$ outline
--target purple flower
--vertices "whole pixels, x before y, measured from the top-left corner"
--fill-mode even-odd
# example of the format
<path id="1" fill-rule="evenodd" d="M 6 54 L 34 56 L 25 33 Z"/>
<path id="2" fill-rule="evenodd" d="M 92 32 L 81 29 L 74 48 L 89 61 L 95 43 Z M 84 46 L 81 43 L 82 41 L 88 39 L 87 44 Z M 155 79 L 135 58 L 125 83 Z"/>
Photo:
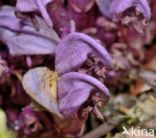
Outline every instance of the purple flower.
<path id="1" fill-rule="evenodd" d="M 104 66 L 111 67 L 112 63 L 110 55 L 108 53 L 104 47 L 103 47 L 96 41 L 90 37 L 84 34 L 80 33 L 71 33 L 62 40 L 59 44 L 56 50 L 56 59 L 55 66 L 57 71 L 59 75 L 62 74 L 72 71 L 76 71 L 82 66 L 84 62 L 88 59 L 89 55 L 94 54 L 100 59 Z"/>
<path id="2" fill-rule="evenodd" d="M 98 109 L 99 105 L 108 101 L 110 94 L 108 88 L 101 82 L 95 78 L 89 75 L 83 73 L 77 72 L 81 67 L 84 62 L 88 59 L 89 54 L 93 54 L 97 56 L 104 66 L 111 67 L 112 62 L 111 58 L 105 48 L 103 47 L 97 42 L 92 38 L 84 34 L 80 33 L 71 33 L 62 40 L 59 44 L 56 50 L 55 57 L 56 55 L 56 71 L 54 72 L 45 67 L 38 67 L 30 70 L 24 75 L 23 82 L 23 86 L 26 92 L 36 101 L 51 112 L 54 115 L 58 117 L 55 121 L 59 126 L 60 129 L 68 129 L 62 126 L 60 120 L 64 120 L 63 122 L 67 124 L 72 122 L 69 120 L 72 119 L 76 122 L 73 124 L 79 124 L 79 125 L 69 128 L 67 133 L 74 132 L 80 129 L 82 124 L 86 119 L 88 113 L 92 111 L 93 113 L 97 114 Z"/>
<path id="3" fill-rule="evenodd" d="M 145 0 L 97 0 L 97 3 L 101 12 L 107 17 L 112 19 L 115 22 L 120 22 L 125 25 L 127 25 L 132 24 L 132 25 L 137 31 L 141 32 L 141 30 L 140 26 L 144 26 L 145 25 L 150 21 L 151 15 L 151 11 L 147 1 Z"/>
<path id="4" fill-rule="evenodd" d="M 78 109 L 89 97 L 91 90 L 96 87 L 97 88 L 101 91 L 105 93 L 106 96 L 110 95 L 108 94 L 108 90 L 104 84 L 102 84 L 97 80 L 93 78 L 90 76 L 80 73 L 76 73 L 81 66 L 87 59 L 89 55 L 94 53 L 102 61 L 103 65 L 103 66 L 110 67 L 112 64 L 111 58 L 105 48 L 100 45 L 100 44 L 90 37 L 84 34 L 80 33 L 71 33 L 62 40 L 59 44 L 56 50 L 55 57 L 56 55 L 56 72 L 59 76 L 58 85 L 58 98 L 61 110 L 66 112 L 66 108 L 68 108 L 68 110 L 72 110 L 74 111 Z M 40 85 L 41 89 L 39 87 L 31 90 L 29 91 L 33 91 L 35 90 L 37 92 L 35 95 L 39 95 L 37 94 L 39 92 L 37 91 L 42 91 L 42 85 L 39 84 L 43 83 L 44 81 L 56 81 L 57 77 L 54 72 L 50 71 L 49 69 L 43 68 L 38 68 L 30 70 L 24 78 L 24 83 L 29 85 Z M 38 76 L 38 84 L 30 81 L 34 81 L 32 77 L 33 75 L 33 77 Z M 70 100 L 64 100 L 67 98 L 72 100 L 69 101 L 75 101 L 74 105 L 63 102 L 67 102 Z M 51 104 L 47 100 L 46 106 Z M 73 98 L 77 98 L 78 101 L 73 100 Z M 48 107 L 49 110 L 52 110 L 52 107 Z M 41 101 L 43 97 L 40 97 L 39 101 Z M 47 80 L 48 76 L 50 76 L 51 77 Z M 74 109 L 75 103 L 77 104 L 75 108 Z M 56 96 L 51 97 L 55 99 Z M 46 89 L 43 89 L 43 94 L 45 90 Z M 30 74 L 35 74 L 30 76 L 29 77 Z M 29 86 L 24 88 L 28 88 L 29 90 Z M 46 87 L 50 87 L 50 84 L 49 85 Z M 79 91 L 80 92 L 75 92 L 75 91 Z M 47 93 L 49 93 L 48 90 Z M 54 87 L 53 90 L 55 89 Z M 82 94 L 84 93 L 85 95 Z M 80 98 L 81 100 L 78 99 Z"/>
<path id="5" fill-rule="evenodd" d="M 3 6 L 0 10 L 0 40 L 8 46 L 10 54 L 13 55 L 27 55 L 46 54 L 54 54 L 56 45 L 59 41 L 59 39 L 57 35 L 54 30 L 53 30 L 45 23 L 43 19 L 37 16 L 34 17 L 36 18 L 38 25 L 38 29 L 36 28 L 29 18 L 20 19 L 15 16 L 15 10 L 13 7 L 7 6 Z M 11 21 L 11 25 L 10 23 Z"/>
<path id="6" fill-rule="evenodd" d="M 30 12 L 39 11 L 44 19 L 48 25 L 52 27 L 53 23 L 52 25 L 52 20 L 50 18 L 48 13 L 46 9 L 46 5 L 54 0 L 17 0 L 16 9 L 17 11 L 22 12 Z"/>

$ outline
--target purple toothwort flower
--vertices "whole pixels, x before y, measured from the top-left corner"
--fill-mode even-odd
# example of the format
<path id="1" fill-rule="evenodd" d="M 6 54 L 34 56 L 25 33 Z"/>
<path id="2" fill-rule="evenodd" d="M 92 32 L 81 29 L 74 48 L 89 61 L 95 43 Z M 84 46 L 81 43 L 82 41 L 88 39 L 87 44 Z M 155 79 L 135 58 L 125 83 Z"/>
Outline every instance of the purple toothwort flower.
<path id="1" fill-rule="evenodd" d="M 80 108 L 88 99 L 92 94 L 95 88 L 96 89 L 104 94 L 102 94 L 103 99 L 105 99 L 104 97 L 108 97 L 106 99 L 109 99 L 109 91 L 106 86 L 99 81 L 97 79 L 83 73 L 78 73 L 79 70 L 83 65 L 90 57 L 94 55 L 97 59 L 95 62 L 98 60 L 101 61 L 102 66 L 109 68 L 112 66 L 112 60 L 109 54 L 105 48 L 95 40 L 87 35 L 80 33 L 75 33 L 72 33 L 67 36 L 59 43 L 55 53 L 56 59 L 55 64 L 56 70 L 59 76 L 61 76 L 58 82 L 58 91 L 59 109 L 64 116 L 66 117 L 77 116 Z M 101 96 L 100 93 L 99 96 Z"/>
<path id="2" fill-rule="evenodd" d="M 59 41 L 59 38 L 54 30 L 46 24 L 44 20 L 38 16 L 35 16 L 36 20 L 38 24 L 38 31 L 36 28 L 29 18 L 28 18 L 21 19 L 23 18 L 17 18 L 15 15 L 15 8 L 10 6 L 2 6 L 0 10 L 0 41 L 1 41 L 8 46 L 10 54 L 13 55 L 29 55 L 50 54 L 54 54 L 56 45 Z M 11 25 L 10 23 L 11 21 Z"/>
<path id="3" fill-rule="evenodd" d="M 142 30 L 141 30 L 143 26 L 147 24 L 150 20 L 151 16 L 151 11 L 149 6 L 147 0 L 97 0 L 97 3 L 101 12 L 107 17 L 112 19 L 115 22 L 120 22 L 125 25 L 127 25 L 132 24 L 132 25 L 137 31 L 141 33 Z"/>
<path id="4" fill-rule="evenodd" d="M 111 67 L 112 63 L 110 55 L 108 53 L 104 47 L 103 47 L 96 41 L 92 38 L 84 34 L 80 33 L 71 33 L 62 40 L 59 44 L 56 50 L 56 59 L 55 66 L 58 73 L 59 74 L 63 74 L 72 71 L 77 71 L 83 64 L 88 58 L 91 54 L 95 54 L 101 61 L 105 66 L 110 67 Z"/>
<path id="5" fill-rule="evenodd" d="M 54 0 L 25 0 L 27 1 L 23 0 L 17 0 L 16 9 L 18 12 L 30 12 L 39 11 L 44 19 L 48 25 L 52 27 L 53 23 L 52 25 L 52 20 L 50 18 L 48 13 L 46 9 L 46 5 Z"/>
<path id="6" fill-rule="evenodd" d="M 93 112 L 97 117 L 99 113 L 98 108 L 102 103 L 105 104 L 109 100 L 110 94 L 108 88 L 104 84 L 94 77 L 90 75 L 83 73 L 78 72 L 78 71 L 86 60 L 88 59 L 90 54 L 94 54 L 102 62 L 103 66 L 111 67 L 112 61 L 110 56 L 106 49 L 97 42 L 92 38 L 84 34 L 80 33 L 71 33 L 62 40 L 57 47 L 55 55 L 56 57 L 56 68 L 55 73 L 49 69 L 45 67 L 38 67 L 30 70 L 24 75 L 23 82 L 23 86 L 26 92 L 35 100 L 44 107 L 50 111 L 53 115 L 57 116 L 55 119 L 56 123 L 63 133 L 75 133 L 79 131 L 82 125 L 87 118 L 88 113 Z M 70 127 L 64 127 L 68 124 L 71 124 Z M 102 115 L 98 118 L 102 119 Z"/>

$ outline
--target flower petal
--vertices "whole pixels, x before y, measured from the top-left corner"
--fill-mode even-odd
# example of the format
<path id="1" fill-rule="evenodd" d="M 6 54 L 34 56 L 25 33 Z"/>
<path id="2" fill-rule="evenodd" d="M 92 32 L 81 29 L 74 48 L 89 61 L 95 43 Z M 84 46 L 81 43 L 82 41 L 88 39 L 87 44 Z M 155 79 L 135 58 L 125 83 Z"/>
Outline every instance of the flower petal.
<path id="1" fill-rule="evenodd" d="M 11 28 L 14 29 L 12 28 L 16 29 L 19 29 L 21 27 L 20 20 L 20 19 L 15 18 L 15 13 L 14 15 L 15 10 L 14 7 L 8 6 L 3 6 L 2 8 L 1 6 L 0 13 L 0 26 L 5 26 L 6 28 L 6 26 Z"/>
<path id="2" fill-rule="evenodd" d="M 106 86 L 96 79 L 88 75 L 80 73 L 74 72 L 69 72 L 71 73 L 67 73 L 60 78 L 58 82 L 58 95 L 59 105 L 59 109 L 61 112 L 65 117 L 74 116 L 74 114 L 77 114 L 77 112 L 81 105 L 88 99 L 90 95 L 92 90 L 96 88 L 97 89 L 102 93 L 103 97 L 105 97 L 109 99 L 110 94 L 108 89 Z"/>
<path id="3" fill-rule="evenodd" d="M 40 11 L 40 12 L 42 15 L 47 24 L 52 27 L 52 21 L 49 16 L 46 9 L 46 5 L 54 0 L 17 0 L 16 9 L 17 11 L 24 12 Z"/>
<path id="4" fill-rule="evenodd" d="M 115 19 L 117 16 L 118 15 L 123 12 L 129 8 L 134 6 L 135 7 L 139 9 L 137 10 L 141 10 L 140 11 L 144 16 L 145 19 L 150 20 L 151 16 L 151 12 L 148 4 L 146 0 L 113 0 L 111 4 L 110 11 L 113 18 L 115 21 Z"/>
<path id="5" fill-rule="evenodd" d="M 36 17 L 36 18 L 38 22 L 39 30 L 38 32 L 32 23 L 29 19 L 23 19 L 25 20 L 19 19 L 14 15 L 15 10 L 13 7 L 7 6 L 5 6 L 1 8 L 0 13 L 0 41 L 1 41 L 7 45 L 9 49 L 11 55 L 25 55 L 48 54 L 54 54 L 55 50 L 55 48 L 59 40 L 59 39 L 56 33 L 52 29 L 48 27 L 44 21 L 40 17 Z M 11 25 L 10 23 L 11 21 Z"/>
<path id="6" fill-rule="evenodd" d="M 49 69 L 45 67 L 40 67 L 29 70 L 25 75 L 24 74 L 22 85 L 23 83 L 23 86 L 28 95 L 31 97 L 38 103 L 55 115 L 59 117 L 61 117 L 62 116 L 59 111 L 58 109 L 57 96 L 57 74 Z"/>
<path id="7" fill-rule="evenodd" d="M 71 33 L 62 40 L 58 46 L 56 50 L 56 61 L 55 65 L 56 69 L 59 74 L 63 74 L 71 71 L 75 71 L 80 68 L 83 63 L 85 62 L 89 55 L 89 54 L 94 53 L 98 56 L 103 63 L 105 65 L 109 67 L 112 65 L 112 61 L 110 56 L 106 49 L 103 47 L 97 42 L 92 38 L 82 33 Z"/>
<path id="8" fill-rule="evenodd" d="M 147 0 L 97 0 L 97 3 L 101 12 L 107 17 L 112 19 L 115 22 L 120 22 L 120 20 L 122 24 L 126 24 L 127 25 L 132 24 L 137 30 L 136 26 L 145 25 L 148 23 L 151 17 L 151 11 L 149 6 Z M 138 20 L 140 25 L 135 25 L 138 24 Z M 142 23 L 139 22 L 141 21 Z"/>

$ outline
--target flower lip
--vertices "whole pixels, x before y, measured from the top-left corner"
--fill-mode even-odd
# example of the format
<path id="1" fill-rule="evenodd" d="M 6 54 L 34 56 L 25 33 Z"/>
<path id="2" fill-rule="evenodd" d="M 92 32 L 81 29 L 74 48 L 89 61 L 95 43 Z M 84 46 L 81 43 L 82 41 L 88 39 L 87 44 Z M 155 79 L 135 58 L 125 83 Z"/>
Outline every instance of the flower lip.
<path id="1" fill-rule="evenodd" d="M 74 72 L 69 72 L 71 73 L 67 73 L 61 76 L 58 82 L 58 92 L 59 108 L 60 112 L 66 117 L 72 116 L 70 115 L 73 114 L 77 114 L 77 112 L 82 105 L 86 102 L 92 93 L 95 89 L 99 90 L 99 92 L 101 96 L 104 100 L 105 102 L 105 99 L 109 99 L 110 95 L 110 93 L 107 87 L 102 83 L 93 77 L 82 73 Z"/>
<path id="2" fill-rule="evenodd" d="M 107 87 L 102 83 L 95 78 L 91 76 L 81 73 L 75 72 L 71 72 L 69 73 L 64 74 L 66 75 L 61 76 L 60 81 L 61 79 L 66 80 L 70 80 L 74 81 L 75 80 L 84 82 L 89 84 L 93 86 L 102 92 L 106 97 L 110 97 L 110 93 Z"/>

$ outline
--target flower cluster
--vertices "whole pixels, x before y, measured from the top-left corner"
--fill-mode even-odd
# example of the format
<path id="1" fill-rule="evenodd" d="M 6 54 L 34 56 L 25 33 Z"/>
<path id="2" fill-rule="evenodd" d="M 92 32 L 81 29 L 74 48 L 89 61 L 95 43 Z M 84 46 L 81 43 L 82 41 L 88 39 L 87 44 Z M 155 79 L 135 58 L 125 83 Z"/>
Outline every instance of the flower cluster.
<path id="1" fill-rule="evenodd" d="M 117 85 L 123 77 L 127 75 L 129 71 L 132 67 L 138 67 L 140 62 L 144 60 L 144 53 L 143 44 L 149 44 L 155 35 L 155 17 L 151 15 L 151 10 L 147 0 L 58 0 L 17 0 L 16 5 L 12 6 L 5 5 L 0 7 L 0 41 L 8 47 L 7 54 L 12 56 L 11 59 L 5 55 L 5 50 L 0 51 L 0 79 L 0 85 L 6 83 L 8 86 L 12 82 L 11 97 L 15 97 L 10 100 L 13 105 L 20 103 L 20 111 L 13 108 L 7 110 L 9 125 L 16 130 L 20 130 L 21 135 L 33 136 L 44 129 L 43 126 L 44 124 L 47 131 L 55 127 L 59 138 L 69 134 L 75 137 L 78 135 L 90 112 L 91 112 L 99 119 L 103 119 L 103 115 L 100 113 L 99 108 L 106 104 L 109 100 L 110 96 L 110 92 L 106 85 L 111 86 Z M 0 93 L 0 105 L 10 105 Z M 18 81 L 13 79 L 13 82 L 2 77 L 7 74 L 8 78 L 17 76 Z M 52 121 L 44 114 L 45 110 L 51 113 L 47 115 L 54 117 Z M 54 122 L 53 127 L 48 123 Z M 147 26 L 152 17 L 152 22 Z M 19 63 L 23 66 L 19 69 Z M 17 60 L 18 56 L 22 59 Z M 55 135 L 56 132 L 51 132 Z M 154 3 L 154 0 L 150 4 Z M 46 57 L 44 61 L 44 56 Z"/>

